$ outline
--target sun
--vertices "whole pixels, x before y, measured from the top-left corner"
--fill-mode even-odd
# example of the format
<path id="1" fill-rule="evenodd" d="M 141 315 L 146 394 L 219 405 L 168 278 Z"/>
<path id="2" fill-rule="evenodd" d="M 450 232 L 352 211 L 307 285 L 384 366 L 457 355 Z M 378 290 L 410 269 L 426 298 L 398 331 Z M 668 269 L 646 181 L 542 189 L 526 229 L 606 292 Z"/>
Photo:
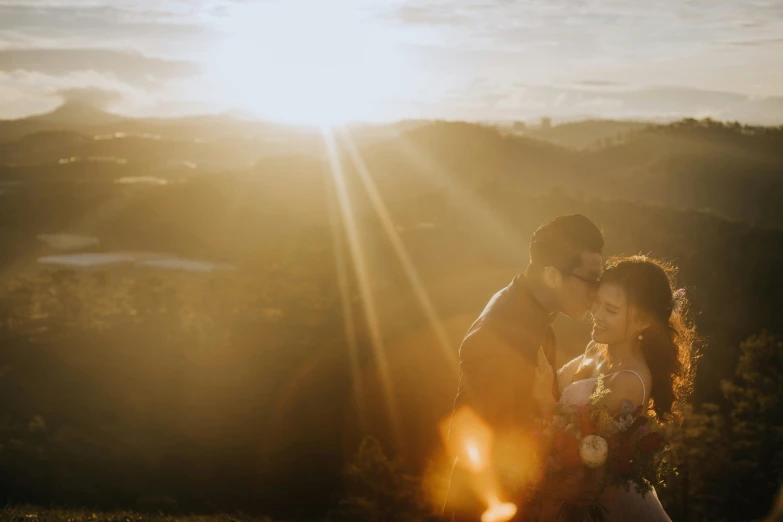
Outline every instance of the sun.
<path id="1" fill-rule="evenodd" d="M 208 61 L 207 72 L 214 101 L 252 112 L 260 117 L 297 124 L 333 125 L 350 121 L 365 121 L 394 118 L 390 103 L 398 96 L 404 79 L 391 33 L 371 21 L 356 3 L 287 0 L 283 2 L 248 3 L 238 6 L 221 24 L 225 39 L 213 49 Z"/>

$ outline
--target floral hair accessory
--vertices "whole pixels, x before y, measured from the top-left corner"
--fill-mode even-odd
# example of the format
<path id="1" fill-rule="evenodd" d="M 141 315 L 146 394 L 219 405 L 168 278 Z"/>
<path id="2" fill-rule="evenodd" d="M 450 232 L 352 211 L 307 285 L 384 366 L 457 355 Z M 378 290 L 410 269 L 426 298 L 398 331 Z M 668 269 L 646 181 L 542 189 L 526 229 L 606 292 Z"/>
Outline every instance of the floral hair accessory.
<path id="1" fill-rule="evenodd" d="M 680 288 L 674 292 L 673 297 L 673 306 L 672 308 L 674 313 L 678 313 L 682 310 L 682 306 L 686 296 L 686 292 L 685 288 Z"/>

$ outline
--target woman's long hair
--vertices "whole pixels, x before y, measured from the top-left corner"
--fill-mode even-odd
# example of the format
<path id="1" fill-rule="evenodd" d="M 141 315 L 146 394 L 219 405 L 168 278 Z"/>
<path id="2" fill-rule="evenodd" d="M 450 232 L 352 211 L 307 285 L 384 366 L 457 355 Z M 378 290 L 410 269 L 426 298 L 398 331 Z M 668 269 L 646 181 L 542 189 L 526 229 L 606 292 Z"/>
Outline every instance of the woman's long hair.
<path id="1" fill-rule="evenodd" d="M 659 419 L 663 420 L 671 416 L 673 406 L 686 400 L 692 391 L 695 368 L 697 336 L 688 312 L 688 305 L 684 290 L 675 290 L 674 279 L 677 270 L 670 264 L 644 256 L 611 257 L 602 278 L 602 283 L 619 285 L 626 292 L 630 313 L 642 313 L 651 325 L 643 331 L 640 348 L 652 376 L 651 408 Z"/>

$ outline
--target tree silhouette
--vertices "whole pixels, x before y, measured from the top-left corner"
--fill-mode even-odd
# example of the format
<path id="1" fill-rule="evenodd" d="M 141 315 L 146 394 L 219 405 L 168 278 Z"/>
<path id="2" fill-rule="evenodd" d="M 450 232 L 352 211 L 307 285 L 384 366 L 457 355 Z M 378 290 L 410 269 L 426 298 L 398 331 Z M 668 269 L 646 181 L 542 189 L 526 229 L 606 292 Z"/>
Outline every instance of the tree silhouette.
<path id="1" fill-rule="evenodd" d="M 727 447 L 729 447 L 731 467 L 727 477 L 733 481 L 732 501 L 725 506 L 732 520 L 751 520 L 765 515 L 771 509 L 770 501 L 783 483 L 783 378 L 783 340 L 778 336 L 764 332 L 745 341 L 741 346 L 741 354 L 733 381 L 724 381 L 722 388 L 729 406 Z"/>

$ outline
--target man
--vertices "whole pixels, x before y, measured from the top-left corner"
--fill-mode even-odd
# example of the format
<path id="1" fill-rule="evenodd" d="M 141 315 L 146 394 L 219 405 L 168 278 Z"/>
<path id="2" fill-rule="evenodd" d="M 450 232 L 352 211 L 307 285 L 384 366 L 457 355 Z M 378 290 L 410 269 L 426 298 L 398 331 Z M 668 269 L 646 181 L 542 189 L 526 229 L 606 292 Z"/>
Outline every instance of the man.
<path id="1" fill-rule="evenodd" d="M 494 295 L 484 310 L 468 331 L 460 348 L 461 377 L 454 412 L 468 406 L 492 431 L 494 452 L 489 456 L 492 470 L 502 467 L 504 456 L 498 454 L 505 443 L 514 445 L 528 431 L 538 414 L 534 393 L 534 381 L 538 361 L 546 359 L 552 368 L 555 364 L 555 340 L 551 323 L 559 312 L 573 318 L 581 318 L 588 312 L 594 299 L 603 265 L 602 252 L 604 241 L 597 226 L 583 215 L 563 215 L 543 224 L 533 235 L 530 245 L 530 263 L 524 275 L 516 276 L 511 284 Z M 447 520 L 477 522 L 488 504 L 486 487 L 476 487 L 476 474 L 456 457 L 444 510 Z M 495 491 L 490 493 L 502 501 L 522 502 L 518 497 L 520 492 L 501 477 L 496 477 Z M 460 434 L 449 433 L 450 438 Z"/>

